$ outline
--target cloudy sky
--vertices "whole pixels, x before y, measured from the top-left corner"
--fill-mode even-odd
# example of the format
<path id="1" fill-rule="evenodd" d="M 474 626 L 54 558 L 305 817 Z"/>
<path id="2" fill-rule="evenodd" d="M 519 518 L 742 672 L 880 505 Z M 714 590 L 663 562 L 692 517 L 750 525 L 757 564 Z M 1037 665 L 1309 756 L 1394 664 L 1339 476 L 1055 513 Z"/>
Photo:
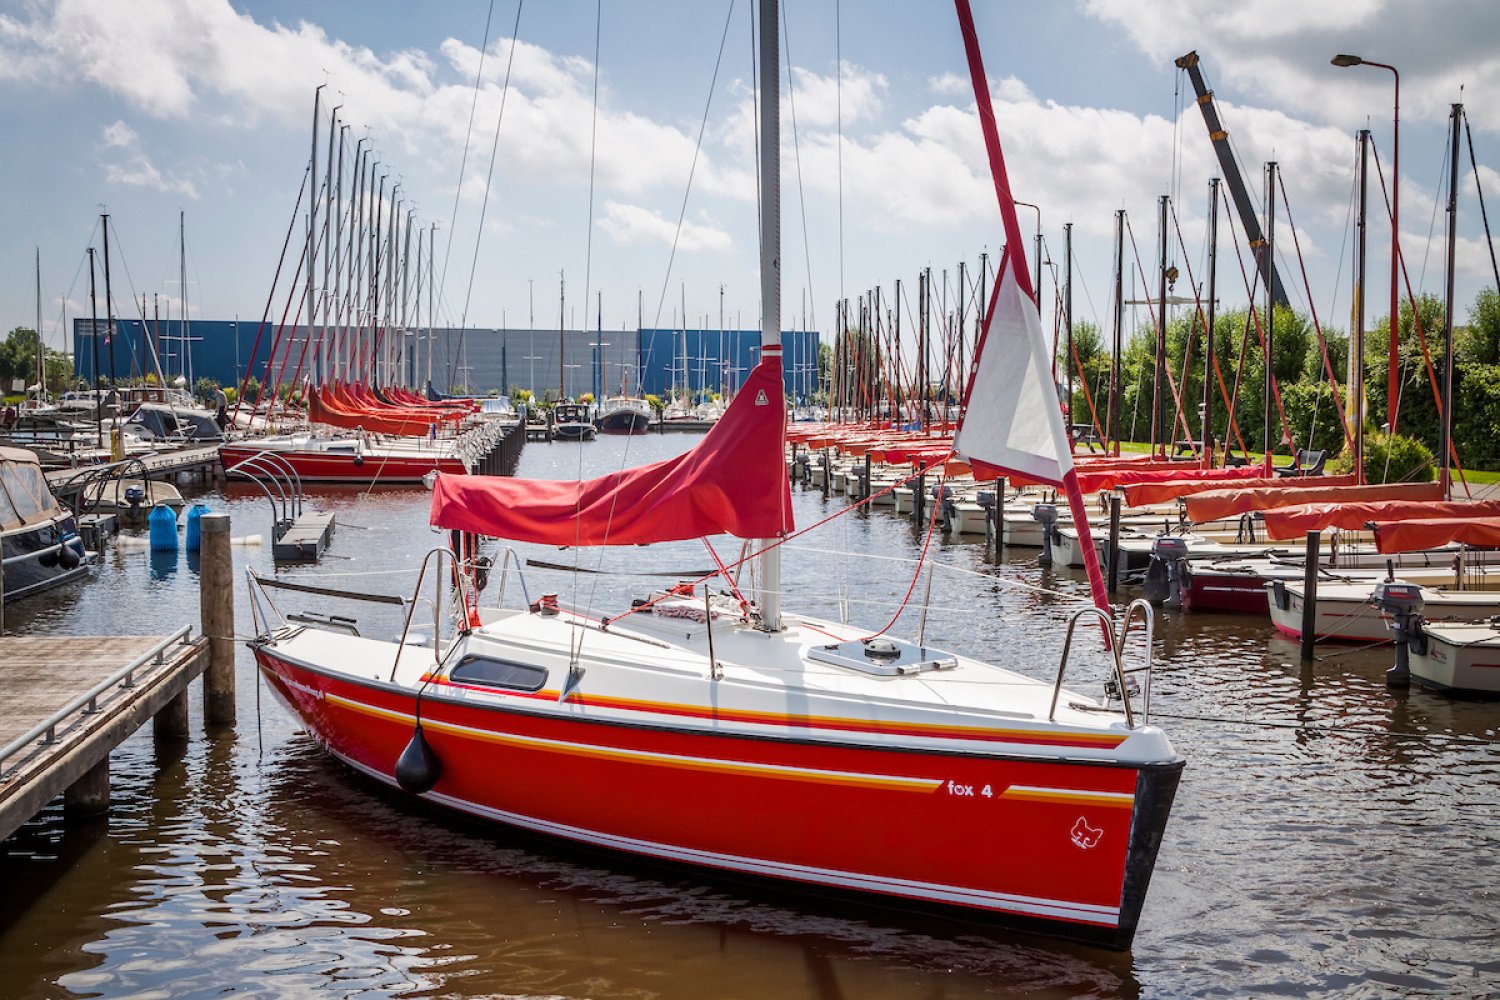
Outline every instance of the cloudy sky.
<path id="1" fill-rule="evenodd" d="M 127 308 L 144 293 L 177 312 L 179 210 L 186 213 L 188 295 L 194 317 L 258 319 L 264 310 L 309 154 L 313 88 L 325 82 L 352 144 L 365 138 L 420 227 L 436 225 L 442 324 L 555 326 L 563 275 L 569 326 L 593 325 L 600 291 L 606 329 L 634 324 L 640 295 L 647 325 L 670 325 L 685 297 L 689 323 L 717 326 L 721 287 L 729 324 L 758 324 L 751 5 L 745 0 L 603 0 L 556 0 L 526 4 L 485 0 L 0 0 L 0 133 L 7 139 L 0 211 L 0 323 L 33 325 L 38 247 L 48 342 L 88 304 L 87 246 L 100 247 L 99 212 L 111 213 L 114 297 Z M 1500 23 L 1489 0 L 1340 0 L 1070 0 L 1030 4 L 978 0 L 976 15 L 1016 198 L 1038 205 L 1049 258 L 1061 263 L 1064 222 L 1074 223 L 1076 316 L 1109 325 L 1114 210 L 1124 208 L 1144 268 L 1155 270 L 1158 196 L 1173 194 L 1186 251 L 1171 237 L 1175 265 L 1203 277 L 1207 182 L 1217 168 L 1202 120 L 1173 58 L 1196 48 L 1257 202 L 1265 160 L 1280 162 L 1317 310 L 1329 326 L 1348 327 L 1355 130 L 1370 127 L 1389 176 L 1393 76 L 1380 68 L 1329 66 L 1339 51 L 1398 65 L 1401 75 L 1401 231 L 1413 283 L 1441 292 L 1447 115 L 1452 101 L 1467 103 L 1488 207 L 1500 221 Z M 783 229 L 784 325 L 800 325 L 804 307 L 827 330 L 834 301 L 931 267 L 938 274 L 999 245 L 999 225 L 954 13 L 944 2 L 786 0 L 783 46 Z M 1493 275 L 1464 152 L 1458 278 L 1460 313 Z M 1389 223 L 1371 221 L 1370 313 L 1386 311 Z M 1283 208 L 1278 210 L 1280 269 L 1295 301 L 1307 303 Z M 1226 235 L 1219 286 L 1228 305 L 1246 298 Z M 1038 213 L 1022 208 L 1022 227 L 1034 228 Z"/>

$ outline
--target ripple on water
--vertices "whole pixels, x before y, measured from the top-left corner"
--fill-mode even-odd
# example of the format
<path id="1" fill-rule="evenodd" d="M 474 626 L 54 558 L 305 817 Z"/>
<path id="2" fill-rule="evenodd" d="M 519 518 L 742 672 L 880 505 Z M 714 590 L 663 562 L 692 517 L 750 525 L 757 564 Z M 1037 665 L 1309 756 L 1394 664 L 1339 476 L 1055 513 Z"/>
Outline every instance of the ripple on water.
<path id="1" fill-rule="evenodd" d="M 8 996 L 251 996 L 804 997 L 1481 996 L 1500 992 L 1495 942 L 1500 908 L 1500 706 L 1385 689 L 1390 650 L 1324 650 L 1308 665 L 1262 621 L 1161 611 L 1152 708 L 1188 762 L 1132 956 L 1115 955 L 1059 942 L 918 919 L 573 849 L 433 812 L 373 786 L 326 757 L 262 691 L 242 650 L 236 669 L 241 693 L 238 729 L 159 750 L 143 732 L 112 758 L 115 805 L 106 823 L 70 828 L 54 804 L 3 847 L 0 955 Z M 1067 618 L 1088 589 L 1079 573 L 1036 567 L 1033 553 L 1016 549 L 998 570 L 970 543 L 935 545 L 948 570 L 933 575 L 927 638 L 1048 680 L 1055 676 Z M 842 520 L 787 547 L 787 606 L 883 626 L 913 582 L 910 560 L 921 544 L 907 521 L 883 511 Z M 145 553 L 112 552 L 91 582 L 7 610 L 8 627 L 40 633 L 163 632 L 195 617 L 197 577 L 188 559 L 154 565 Z M 384 593 L 406 592 L 423 553 L 439 540 L 425 529 L 425 491 L 318 490 L 313 505 L 336 510 L 345 524 L 322 567 L 274 569 L 265 550 L 236 550 L 261 572 Z M 587 552 L 529 551 L 538 558 L 593 568 L 689 571 L 710 563 L 698 545 Z M 592 474 L 619 466 L 620 440 L 527 449 L 528 475 Z M 636 591 L 632 581 L 527 570 L 529 587 L 547 586 L 598 609 L 622 606 Z M 265 500 L 234 486 L 208 502 L 233 514 L 237 531 L 264 531 Z M 668 436 L 628 440 L 633 462 L 665 457 L 691 440 Z M 1070 666 L 1069 685 L 1096 694 L 1107 664 L 1097 653 Z M 357 615 L 369 635 L 395 634 L 398 619 L 337 601 L 324 610 Z M 795 519 L 810 525 L 837 504 L 794 489 Z M 240 632 L 248 629 L 243 580 L 236 579 Z M 917 629 L 911 609 L 896 631 Z"/>

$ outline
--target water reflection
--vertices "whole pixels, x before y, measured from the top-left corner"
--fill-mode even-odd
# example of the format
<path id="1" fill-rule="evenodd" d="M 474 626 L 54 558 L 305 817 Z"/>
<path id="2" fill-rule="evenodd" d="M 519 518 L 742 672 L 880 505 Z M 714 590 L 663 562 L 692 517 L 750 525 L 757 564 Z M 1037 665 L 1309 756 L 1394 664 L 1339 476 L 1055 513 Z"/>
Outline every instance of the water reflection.
<path id="1" fill-rule="evenodd" d="M 623 860 L 434 812 L 355 777 L 320 751 L 262 691 L 245 651 L 240 650 L 238 726 L 205 735 L 195 689 L 192 740 L 158 748 L 146 732 L 123 745 L 111 762 L 116 804 L 106 822 L 72 827 L 54 805 L 0 848 L 0 960 L 6 997 L 262 994 L 632 997 L 847 997 L 1332 995 L 1421 993 L 1482 995 L 1500 980 L 1493 898 L 1500 860 L 1500 706 L 1384 687 L 1391 651 L 1325 648 L 1308 664 L 1263 621 L 1162 612 L 1152 708 L 1189 761 L 1132 955 L 1124 956 Z M 1088 590 L 1080 572 L 1037 567 L 1034 550 L 1012 549 L 997 569 L 974 544 L 943 542 L 930 600 L 927 639 L 1050 680 L 1056 673 L 1065 620 Z M 235 548 L 237 632 L 250 631 L 242 570 L 371 593 L 409 594 L 423 553 L 440 541 L 427 527 L 423 489 L 317 489 L 308 505 L 337 513 L 340 525 L 322 565 L 273 567 L 268 545 Z M 787 608 L 882 626 L 902 602 L 919 541 L 909 519 L 882 510 L 838 521 L 787 546 Z M 112 549 L 89 580 L 7 608 L 7 626 L 27 633 L 160 633 L 198 618 L 197 567 L 185 553 L 159 569 L 146 549 Z M 689 446 L 692 438 L 670 435 L 526 449 L 524 475 L 590 475 L 657 458 Z M 579 551 L 517 546 L 533 558 L 611 572 L 680 571 L 708 564 L 700 545 Z M 663 581 L 531 570 L 526 579 L 605 611 Z M 232 516 L 234 535 L 268 534 L 270 512 L 262 495 L 236 484 L 204 499 Z M 333 600 L 313 609 L 357 617 L 366 635 L 395 635 L 396 612 Z M 841 505 L 841 498 L 793 489 L 796 522 L 807 526 Z M 1069 668 L 1070 684 L 1096 693 L 1108 661 L 1094 651 Z M 915 606 L 895 629 L 916 632 Z"/>

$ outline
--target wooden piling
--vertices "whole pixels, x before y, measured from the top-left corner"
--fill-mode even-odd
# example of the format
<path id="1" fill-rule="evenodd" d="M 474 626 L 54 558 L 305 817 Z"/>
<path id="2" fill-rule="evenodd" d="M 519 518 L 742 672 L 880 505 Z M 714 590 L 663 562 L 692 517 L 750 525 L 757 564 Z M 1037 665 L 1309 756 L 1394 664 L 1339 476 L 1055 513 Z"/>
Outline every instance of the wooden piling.
<path id="1" fill-rule="evenodd" d="M 1306 532 L 1306 555 L 1300 643 L 1300 655 L 1304 662 L 1314 659 L 1317 594 L 1317 584 L 1319 569 L 1320 533 L 1314 530 Z"/>
<path id="2" fill-rule="evenodd" d="M 176 695 L 153 716 L 153 737 L 158 740 L 179 740 L 187 738 L 189 734 L 189 712 L 187 692 L 184 690 Z"/>
<path id="3" fill-rule="evenodd" d="M 995 506 L 993 511 L 994 527 L 994 553 L 993 557 L 995 565 L 1000 565 L 1003 560 L 1004 550 L 1003 517 L 1007 484 L 1006 477 L 997 477 L 996 485 Z"/>
<path id="4" fill-rule="evenodd" d="M 201 518 L 200 587 L 201 630 L 210 643 L 210 661 L 204 684 L 204 713 L 206 723 L 234 724 L 235 719 L 235 665 L 232 549 L 230 542 L 230 517 L 226 514 L 207 514 Z"/>
<path id="5" fill-rule="evenodd" d="M 72 783 L 64 792 L 64 813 L 69 817 L 80 818 L 100 815 L 108 811 L 110 803 L 110 787 L 109 760 L 106 756 Z"/>

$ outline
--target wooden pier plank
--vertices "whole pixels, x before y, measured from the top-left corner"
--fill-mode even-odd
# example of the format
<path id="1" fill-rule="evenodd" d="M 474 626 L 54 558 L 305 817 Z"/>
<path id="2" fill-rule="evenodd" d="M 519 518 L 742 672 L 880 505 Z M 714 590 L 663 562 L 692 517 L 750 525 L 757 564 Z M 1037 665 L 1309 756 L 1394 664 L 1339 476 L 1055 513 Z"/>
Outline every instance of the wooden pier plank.
<path id="1" fill-rule="evenodd" d="M 49 746 L 19 751 L 0 766 L 0 840 L 10 835 L 57 796 L 107 758 L 109 753 L 181 692 L 208 667 L 208 640 L 168 646 L 160 664 L 145 663 L 136 673 L 136 685 L 128 690 L 116 686 L 100 696 L 97 714 L 73 714 L 58 725 L 56 742 Z M 0 639 L 0 745 L 11 742 L 163 640 L 161 636 L 137 637 L 11 637 Z"/>

